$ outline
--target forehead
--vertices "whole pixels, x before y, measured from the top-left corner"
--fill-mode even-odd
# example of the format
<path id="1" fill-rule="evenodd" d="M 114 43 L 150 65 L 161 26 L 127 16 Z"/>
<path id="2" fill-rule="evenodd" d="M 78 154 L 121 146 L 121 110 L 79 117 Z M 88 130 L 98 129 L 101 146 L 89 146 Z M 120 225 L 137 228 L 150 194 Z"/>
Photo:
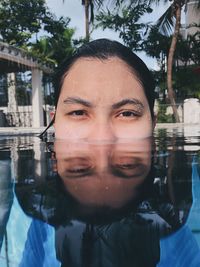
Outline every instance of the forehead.
<path id="1" fill-rule="evenodd" d="M 80 86 L 82 87 L 86 86 L 87 88 L 93 87 L 97 88 L 97 86 L 104 88 L 113 87 L 116 89 L 122 87 L 126 88 L 129 87 L 133 87 L 136 85 L 143 88 L 142 84 L 135 73 L 133 69 L 124 61 L 117 57 L 111 57 L 107 59 L 89 58 L 81 58 L 75 61 L 75 62 L 68 71 L 63 77 L 63 81 L 62 86 L 66 89 L 71 89 L 76 88 Z"/>
<path id="2" fill-rule="evenodd" d="M 98 71 L 99 75 L 104 74 L 104 75 L 110 71 L 114 74 L 117 73 L 122 75 L 126 73 L 130 76 L 133 76 L 133 78 L 138 80 L 138 82 L 140 82 L 133 68 L 124 61 L 121 59 L 117 57 L 109 57 L 105 59 L 88 57 L 84 58 L 80 58 L 75 61 L 69 69 L 63 76 L 63 78 L 67 78 L 67 77 L 71 78 L 75 72 L 75 76 L 77 73 L 81 76 L 78 77 L 82 77 L 82 74 L 87 72 L 87 70 L 92 70 L 93 74 L 96 71 Z"/>

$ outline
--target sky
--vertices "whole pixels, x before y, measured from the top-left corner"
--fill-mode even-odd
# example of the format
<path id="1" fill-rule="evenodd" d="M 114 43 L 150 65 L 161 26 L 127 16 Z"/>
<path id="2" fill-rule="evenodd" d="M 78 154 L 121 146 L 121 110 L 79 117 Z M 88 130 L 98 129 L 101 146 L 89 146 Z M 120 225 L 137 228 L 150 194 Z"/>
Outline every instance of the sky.
<path id="1" fill-rule="evenodd" d="M 58 17 L 62 16 L 67 17 L 71 19 L 69 26 L 76 29 L 74 37 L 78 39 L 78 38 L 86 36 L 85 35 L 85 30 L 84 25 L 85 27 L 84 12 L 84 8 L 81 4 L 81 0 L 65 0 L 63 4 L 63 0 L 46 0 L 48 6 L 51 12 L 53 13 Z M 92 39 L 105 38 L 113 39 L 122 42 L 119 38 L 117 33 L 111 30 L 107 30 L 103 31 L 102 29 L 97 29 L 92 32 L 91 37 Z M 149 15 L 147 15 L 144 19 L 149 22 L 156 21 L 163 13 L 166 8 L 166 6 L 156 6 L 153 13 Z M 158 69 L 158 66 L 155 60 L 146 56 L 145 53 L 141 52 L 143 53 L 137 53 L 147 65 L 150 69 Z"/>

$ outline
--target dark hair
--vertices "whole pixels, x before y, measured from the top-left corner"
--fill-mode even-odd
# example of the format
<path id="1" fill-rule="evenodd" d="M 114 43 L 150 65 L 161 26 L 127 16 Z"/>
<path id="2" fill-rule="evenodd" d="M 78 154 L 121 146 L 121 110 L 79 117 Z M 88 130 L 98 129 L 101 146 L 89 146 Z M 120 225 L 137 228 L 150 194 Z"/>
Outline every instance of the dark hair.
<path id="1" fill-rule="evenodd" d="M 117 57 L 125 62 L 130 68 L 137 77 L 141 83 L 144 89 L 145 94 L 147 98 L 152 118 L 154 115 L 153 110 L 155 97 L 154 92 L 154 81 L 150 72 L 147 67 L 141 59 L 129 49 L 120 43 L 119 42 L 106 39 L 97 39 L 81 46 L 72 56 L 64 61 L 59 68 L 56 74 L 55 79 L 55 105 L 57 106 L 58 101 L 60 93 L 64 78 L 66 74 L 77 60 L 81 58 L 96 58 L 101 60 L 105 60 L 111 57 Z"/>
<path id="2" fill-rule="evenodd" d="M 148 102 L 152 119 L 154 118 L 154 105 L 155 95 L 154 91 L 155 87 L 154 80 L 149 70 L 143 61 L 134 53 L 130 49 L 118 42 L 107 39 L 98 39 L 85 44 L 76 50 L 72 56 L 63 61 L 63 63 L 59 66 L 57 70 L 54 78 L 55 98 L 55 105 L 57 108 L 57 105 L 63 83 L 65 76 L 70 69 L 77 60 L 81 58 L 96 58 L 101 60 L 105 60 L 112 57 L 117 57 L 126 63 L 142 85 Z M 40 135 L 40 137 L 43 137 L 49 127 L 54 124 L 55 116 L 51 122 L 48 126 Z"/>

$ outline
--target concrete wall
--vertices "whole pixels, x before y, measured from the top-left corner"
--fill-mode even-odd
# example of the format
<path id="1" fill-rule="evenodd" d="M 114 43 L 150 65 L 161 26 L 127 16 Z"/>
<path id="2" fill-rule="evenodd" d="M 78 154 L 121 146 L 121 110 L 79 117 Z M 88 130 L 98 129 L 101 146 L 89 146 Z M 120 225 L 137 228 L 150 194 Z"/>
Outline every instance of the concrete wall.
<path id="1" fill-rule="evenodd" d="M 191 98 L 189 99 L 185 99 L 183 104 L 178 105 L 178 113 L 180 118 L 180 122 L 190 124 L 200 124 L 200 100 L 196 98 Z M 166 109 L 165 115 L 172 115 L 173 113 L 172 107 L 169 105 L 165 105 Z M 156 100 L 155 107 L 155 113 L 157 114 L 159 110 L 159 106 Z"/>
<path id="2" fill-rule="evenodd" d="M 192 98 L 184 100 L 184 106 L 183 104 L 184 114 L 184 123 L 189 123 L 191 124 L 200 123 L 200 103 L 199 99 L 195 98 Z"/>

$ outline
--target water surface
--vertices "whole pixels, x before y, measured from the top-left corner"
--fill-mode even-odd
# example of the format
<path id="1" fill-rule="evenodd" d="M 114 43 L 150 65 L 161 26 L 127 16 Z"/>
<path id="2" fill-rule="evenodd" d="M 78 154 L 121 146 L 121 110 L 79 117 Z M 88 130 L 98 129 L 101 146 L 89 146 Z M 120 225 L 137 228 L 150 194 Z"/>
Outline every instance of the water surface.
<path id="1" fill-rule="evenodd" d="M 156 266 L 160 267 L 169 266 L 189 267 L 200 266 L 200 191 L 199 168 L 200 156 L 199 152 L 200 142 L 199 132 L 191 134 L 181 131 L 168 131 L 161 129 L 155 133 L 154 138 L 139 140 L 128 140 L 121 142 L 101 144 L 55 140 L 49 137 L 45 142 L 35 136 L 5 137 L 0 137 L 0 266 L 26 267 L 71 266 L 95 266 L 106 267 L 113 266 L 150 267 Z"/>

